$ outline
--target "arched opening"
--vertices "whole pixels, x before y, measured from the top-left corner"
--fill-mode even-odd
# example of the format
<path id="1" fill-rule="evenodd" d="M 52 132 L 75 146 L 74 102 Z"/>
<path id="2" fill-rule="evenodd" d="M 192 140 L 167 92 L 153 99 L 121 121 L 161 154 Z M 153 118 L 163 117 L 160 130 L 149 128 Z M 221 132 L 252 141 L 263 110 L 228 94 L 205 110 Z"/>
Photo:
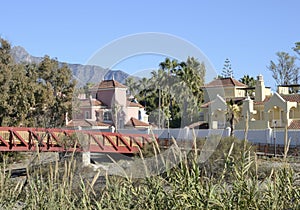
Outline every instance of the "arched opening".
<path id="1" fill-rule="evenodd" d="M 277 106 L 273 106 L 272 108 L 268 110 L 268 115 L 269 123 L 271 127 L 282 127 L 283 125 L 284 114 L 284 110 L 280 107 Z"/>
<path id="2" fill-rule="evenodd" d="M 295 112 L 296 114 L 296 107 L 292 107 L 289 111 L 289 119 L 293 119 L 297 118 Z"/>

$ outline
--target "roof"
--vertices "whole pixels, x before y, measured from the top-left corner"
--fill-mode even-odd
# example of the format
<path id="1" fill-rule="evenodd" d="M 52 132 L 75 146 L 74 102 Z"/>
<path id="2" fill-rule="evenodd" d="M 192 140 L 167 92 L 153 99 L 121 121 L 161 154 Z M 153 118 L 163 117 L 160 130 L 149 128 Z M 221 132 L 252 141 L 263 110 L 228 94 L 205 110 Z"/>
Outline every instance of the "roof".
<path id="1" fill-rule="evenodd" d="M 230 102 L 231 99 L 235 104 L 239 104 L 247 97 L 236 97 L 234 98 L 225 98 L 226 103 L 227 102 Z M 211 104 L 215 102 L 215 99 L 211 101 L 208 101 L 208 102 L 201 105 L 201 108 L 208 108 Z"/>
<path id="2" fill-rule="evenodd" d="M 149 126 L 149 124 L 139 120 L 135 118 L 131 117 L 128 123 L 126 124 L 130 126 L 136 127 L 145 126 L 143 127 L 148 126 Z"/>
<path id="3" fill-rule="evenodd" d="M 281 95 L 282 98 L 287 101 L 292 102 L 300 102 L 300 95 L 298 94 L 292 94 L 288 95 Z"/>
<path id="4" fill-rule="evenodd" d="M 210 101 L 206 103 L 201 105 L 201 108 L 207 108 L 211 105 L 210 104 L 214 102 L 214 100 L 212 101 Z"/>
<path id="5" fill-rule="evenodd" d="M 262 101 L 254 101 L 254 104 L 257 105 L 262 105 L 269 101 L 272 96 L 266 96 L 264 100 Z"/>
<path id="6" fill-rule="evenodd" d="M 109 127 L 111 125 L 106 123 L 101 122 L 93 121 L 78 119 L 73 120 L 69 121 L 69 123 L 65 126 L 70 127 L 79 127 L 77 126 L 84 127 L 99 126 L 105 126 Z"/>
<path id="7" fill-rule="evenodd" d="M 98 89 L 102 89 L 113 88 L 127 88 L 126 86 L 122 84 L 115 80 L 105 80 L 103 81 L 99 84 Z"/>
<path id="8" fill-rule="evenodd" d="M 291 124 L 288 126 L 288 129 L 300 129 L 300 120 L 292 120 Z"/>
<path id="9" fill-rule="evenodd" d="M 105 106 L 107 105 L 103 103 L 103 102 L 93 98 L 94 99 L 79 99 L 80 105 L 81 106 L 91 106 L 91 102 L 92 102 L 92 106 Z"/>
<path id="10" fill-rule="evenodd" d="M 144 106 L 142 106 L 139 102 L 127 101 L 127 106 L 130 107 L 135 107 L 144 108 Z"/>
<path id="11" fill-rule="evenodd" d="M 300 94 L 292 94 L 286 95 L 282 94 L 280 95 L 285 101 L 294 102 L 300 103 Z M 264 104 L 269 101 L 272 96 L 268 96 L 263 100 L 265 101 L 255 101 L 254 104 L 256 105 L 260 105 Z"/>
<path id="12" fill-rule="evenodd" d="M 204 86 L 205 88 L 210 87 L 208 88 L 213 87 L 245 87 L 245 88 L 248 86 L 240 82 L 233 78 L 219 78 L 217 79 L 216 79 L 205 85 Z"/>
<path id="13" fill-rule="evenodd" d="M 208 123 L 204 121 L 197 121 L 199 122 L 192 123 L 192 124 L 187 127 L 190 128 L 197 128 L 202 127 L 205 126 L 203 127 L 207 126 L 208 128 Z"/>

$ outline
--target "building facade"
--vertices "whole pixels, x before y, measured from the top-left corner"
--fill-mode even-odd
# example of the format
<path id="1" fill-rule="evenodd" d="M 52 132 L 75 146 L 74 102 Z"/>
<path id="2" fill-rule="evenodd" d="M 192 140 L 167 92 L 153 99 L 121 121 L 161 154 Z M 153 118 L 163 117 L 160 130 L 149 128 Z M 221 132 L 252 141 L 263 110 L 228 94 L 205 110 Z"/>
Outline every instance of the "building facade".
<path id="1" fill-rule="evenodd" d="M 240 130 L 244 130 L 247 122 L 249 129 L 266 129 L 271 128 L 286 129 L 284 128 L 293 129 L 300 129 L 300 97 L 299 93 L 290 93 L 289 86 L 279 86 L 276 92 L 272 93 L 269 87 L 266 87 L 264 83 L 263 76 L 259 75 L 257 78 L 255 87 L 248 87 L 233 78 L 224 78 L 216 79 L 204 86 L 205 100 L 202 106 L 202 114 L 204 122 L 208 123 L 210 129 L 222 129 L 228 127 L 228 103 L 231 101 L 239 106 L 240 111 L 236 122 L 235 123 L 235 129 Z"/>
<path id="2" fill-rule="evenodd" d="M 100 84 L 95 86 L 90 89 L 90 93 L 88 98 L 83 94 L 78 97 L 78 110 L 73 113 L 71 121 L 67 123 L 67 127 L 78 126 L 85 127 L 98 128 L 109 128 L 114 127 L 114 129 L 121 129 L 129 127 L 141 128 L 145 128 L 149 127 L 148 116 L 143 106 L 139 103 L 133 98 L 128 98 L 126 94 L 127 87 L 120 83 L 114 80 L 103 80 Z"/>

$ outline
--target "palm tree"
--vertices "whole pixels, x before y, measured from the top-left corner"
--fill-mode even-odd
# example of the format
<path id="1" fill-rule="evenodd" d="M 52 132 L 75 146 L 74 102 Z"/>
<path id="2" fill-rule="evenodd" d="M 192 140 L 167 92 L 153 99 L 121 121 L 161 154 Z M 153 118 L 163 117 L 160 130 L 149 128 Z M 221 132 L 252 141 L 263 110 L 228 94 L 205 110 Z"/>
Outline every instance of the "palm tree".
<path id="1" fill-rule="evenodd" d="M 125 81 L 125 84 L 128 88 L 128 93 L 129 95 L 133 95 L 134 96 L 136 92 L 136 84 L 133 77 L 127 77 Z"/>
<path id="2" fill-rule="evenodd" d="M 239 106 L 233 102 L 232 98 L 227 104 L 227 119 L 230 125 L 231 130 L 230 132 L 230 136 L 233 136 L 234 129 L 236 121 L 237 122 L 238 122 L 240 115 L 241 111 Z"/>
<path id="3" fill-rule="evenodd" d="M 170 58 L 166 58 L 165 61 L 160 63 L 159 65 L 161 70 L 167 73 L 165 80 L 166 84 L 166 96 L 167 94 L 166 101 L 167 103 L 165 109 L 164 108 L 164 113 L 167 118 L 167 126 L 169 129 L 170 125 L 170 120 L 173 116 L 172 103 L 172 94 L 171 96 L 172 89 L 176 83 L 174 80 L 173 74 L 175 73 L 180 66 L 177 60 L 175 59 L 174 58 L 171 62 Z"/>
<path id="4" fill-rule="evenodd" d="M 179 64 L 180 68 L 178 68 L 175 72 L 179 78 L 178 89 L 177 94 L 181 96 L 179 98 L 180 100 L 182 116 L 186 116 L 181 120 L 184 126 L 191 123 L 196 120 L 195 116 L 197 116 L 200 110 L 200 106 L 203 100 L 203 96 L 202 87 L 204 85 L 205 71 L 205 67 L 204 63 L 201 63 L 196 59 L 192 57 L 188 57 L 187 61 Z"/>
<path id="5" fill-rule="evenodd" d="M 251 77 L 248 75 L 244 75 L 239 81 L 244 84 L 251 88 L 254 88 L 256 84 L 256 80 L 252 77 Z M 253 92 L 255 91 L 251 90 L 247 90 L 246 94 L 251 95 L 249 96 L 253 95 Z"/>
<path id="6" fill-rule="evenodd" d="M 248 75 L 244 75 L 239 81 L 248 86 L 249 87 L 254 87 L 256 82 L 256 80 L 252 77 L 251 77 Z"/>
<path id="7" fill-rule="evenodd" d="M 143 101 L 145 107 L 146 106 L 146 102 L 147 100 L 147 105 L 146 109 L 149 113 L 150 115 L 149 117 L 158 122 L 158 126 L 164 125 L 164 114 L 166 97 L 167 89 L 167 81 L 166 83 L 167 74 L 161 69 L 156 70 L 158 71 L 152 71 L 151 74 L 152 75 L 150 79 L 146 81 L 142 79 L 141 84 L 141 86 L 147 85 L 145 90 L 139 93 L 140 100 Z M 157 110 L 158 107 L 158 112 Z"/>
<path id="8" fill-rule="evenodd" d="M 139 94 L 139 99 L 144 106 L 147 100 L 147 112 L 150 113 L 153 120 L 158 118 L 158 125 L 175 126 L 180 126 L 180 121 L 186 125 L 197 118 L 194 117 L 199 115 L 200 108 L 203 98 L 203 94 L 201 89 L 204 83 L 205 73 L 205 64 L 198 62 L 194 57 L 189 57 L 186 62 L 179 63 L 178 61 L 167 58 L 159 64 L 160 69 L 151 72 L 152 76 L 148 81 L 145 77 L 140 81 L 139 86 L 140 90 Z M 167 124 L 164 124 L 165 120 L 167 120 Z M 159 111 L 157 112 L 157 107 Z M 182 121 L 186 120 L 186 122 Z"/>

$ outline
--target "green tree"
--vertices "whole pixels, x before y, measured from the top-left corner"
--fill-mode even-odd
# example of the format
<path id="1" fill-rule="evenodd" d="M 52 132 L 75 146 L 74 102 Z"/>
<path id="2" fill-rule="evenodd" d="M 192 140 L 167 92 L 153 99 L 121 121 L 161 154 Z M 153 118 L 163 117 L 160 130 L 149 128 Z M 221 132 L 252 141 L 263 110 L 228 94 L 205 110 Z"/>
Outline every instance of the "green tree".
<path id="1" fill-rule="evenodd" d="M 230 132 L 230 136 L 233 136 L 235 124 L 238 122 L 241 112 L 239 105 L 234 103 L 232 99 L 227 103 L 227 111 L 226 116 L 227 114 L 227 120 L 229 123 L 231 129 Z"/>
<path id="2" fill-rule="evenodd" d="M 254 77 L 250 77 L 249 75 L 244 75 L 243 77 L 239 79 L 240 82 L 246 85 L 250 88 L 254 88 L 256 85 L 256 79 L 255 81 Z M 247 90 L 247 94 L 251 96 L 251 94 L 252 96 L 254 91 L 252 90 Z"/>
<path id="3" fill-rule="evenodd" d="M 221 76 L 223 78 L 228 78 L 233 77 L 233 71 L 231 66 L 231 62 L 227 57 L 226 60 L 225 60 Z"/>
<path id="4" fill-rule="evenodd" d="M 181 116 L 185 116 L 181 120 L 183 127 L 197 120 L 199 116 L 200 107 L 203 101 L 203 93 L 202 88 L 204 84 L 204 80 L 206 71 L 205 66 L 203 62 L 201 63 L 196 59 L 192 57 L 188 57 L 186 62 L 181 63 L 179 68 L 175 70 L 176 75 L 179 80 L 177 87 L 176 94 L 180 97 L 176 97 L 179 99 L 180 108 L 181 112 L 180 111 Z"/>
<path id="5" fill-rule="evenodd" d="M 28 116 L 31 110 L 35 103 L 35 99 L 34 95 L 35 89 L 34 83 L 36 82 L 26 75 L 26 71 L 24 65 L 19 65 L 19 64 L 14 66 L 12 73 L 12 75 L 9 92 L 9 98 L 8 102 L 10 107 L 10 111 L 8 121 L 5 123 L 10 126 L 26 126 L 32 122 L 32 119 L 29 119 Z"/>
<path id="6" fill-rule="evenodd" d="M 11 110 L 11 108 L 8 102 L 9 102 L 9 94 L 10 86 L 12 75 L 12 70 L 13 64 L 14 66 L 13 60 L 10 54 L 11 47 L 8 41 L 4 40 L 5 39 L 0 38 L 0 95 L 1 93 L 0 102 L 0 125 L 3 126 L 5 120 L 8 116 Z"/>
<path id="7" fill-rule="evenodd" d="M 128 77 L 127 77 L 125 81 L 125 85 L 128 87 L 128 95 L 130 95 L 135 96 L 137 92 L 137 85 L 134 78 L 130 76 Z"/>
<path id="8" fill-rule="evenodd" d="M 0 126 L 35 126 L 56 127 L 64 125 L 65 121 L 66 113 L 71 113 L 74 88 L 76 83 L 72 78 L 71 70 L 65 65 L 59 64 L 57 60 L 51 59 L 46 55 L 40 64 L 16 64 L 13 60 L 11 54 L 11 47 L 8 41 L 0 38 L 0 90 L 1 94 L 0 101 Z"/>
<path id="9" fill-rule="evenodd" d="M 254 77 L 250 77 L 249 75 L 244 75 L 239 81 L 248 86 L 249 87 L 255 87 L 256 83 L 256 79 L 255 81 Z"/>
<path id="10" fill-rule="evenodd" d="M 72 78 L 72 74 L 69 68 L 64 64 L 60 65 L 57 60 L 53 59 L 46 55 L 40 64 L 39 63 L 38 70 L 38 77 L 39 88 L 37 96 L 39 104 L 37 108 L 39 114 L 43 113 L 39 123 L 46 123 L 46 127 L 58 127 L 63 126 L 65 122 L 65 118 L 67 113 L 71 113 L 72 109 L 72 103 L 73 93 L 75 89 L 76 82 Z"/>
<path id="11" fill-rule="evenodd" d="M 142 104 L 145 106 L 147 103 L 146 111 L 150 114 L 149 119 L 150 120 L 154 122 L 157 122 L 159 127 L 164 126 L 165 124 L 165 119 L 167 119 L 166 112 L 166 108 L 164 107 L 168 106 L 168 100 L 167 102 L 168 95 L 167 86 L 168 84 L 166 79 L 168 76 L 166 72 L 162 69 L 158 69 L 157 71 L 153 71 L 151 72 L 152 76 L 149 80 L 149 89 L 144 90 L 144 92 L 140 92 L 140 96 L 144 99 Z M 145 93 L 146 90 L 146 95 Z"/>
<path id="12" fill-rule="evenodd" d="M 174 127 L 184 126 L 197 119 L 203 98 L 203 94 L 201 88 L 204 84 L 205 72 L 205 64 L 198 62 L 194 57 L 189 57 L 186 62 L 180 62 L 166 58 L 159 66 L 160 68 L 156 71 L 152 71 L 152 77 L 147 82 L 147 88 L 143 87 L 143 85 L 138 85 L 144 89 L 138 93 L 138 100 L 144 105 L 147 105 L 146 109 L 149 115 L 150 113 L 149 120 L 152 122 L 158 122 L 159 125 Z"/>
<path id="13" fill-rule="evenodd" d="M 300 56 L 300 42 L 296 42 L 295 45 L 296 46 L 292 49 Z"/>
<path id="14" fill-rule="evenodd" d="M 295 63 L 296 57 L 292 56 L 285 52 L 278 52 L 276 53 L 277 57 L 277 65 L 274 61 L 270 61 L 270 65 L 266 67 L 272 72 L 272 76 L 278 85 L 284 85 L 297 84 L 299 79 L 299 67 L 297 67 Z"/>

